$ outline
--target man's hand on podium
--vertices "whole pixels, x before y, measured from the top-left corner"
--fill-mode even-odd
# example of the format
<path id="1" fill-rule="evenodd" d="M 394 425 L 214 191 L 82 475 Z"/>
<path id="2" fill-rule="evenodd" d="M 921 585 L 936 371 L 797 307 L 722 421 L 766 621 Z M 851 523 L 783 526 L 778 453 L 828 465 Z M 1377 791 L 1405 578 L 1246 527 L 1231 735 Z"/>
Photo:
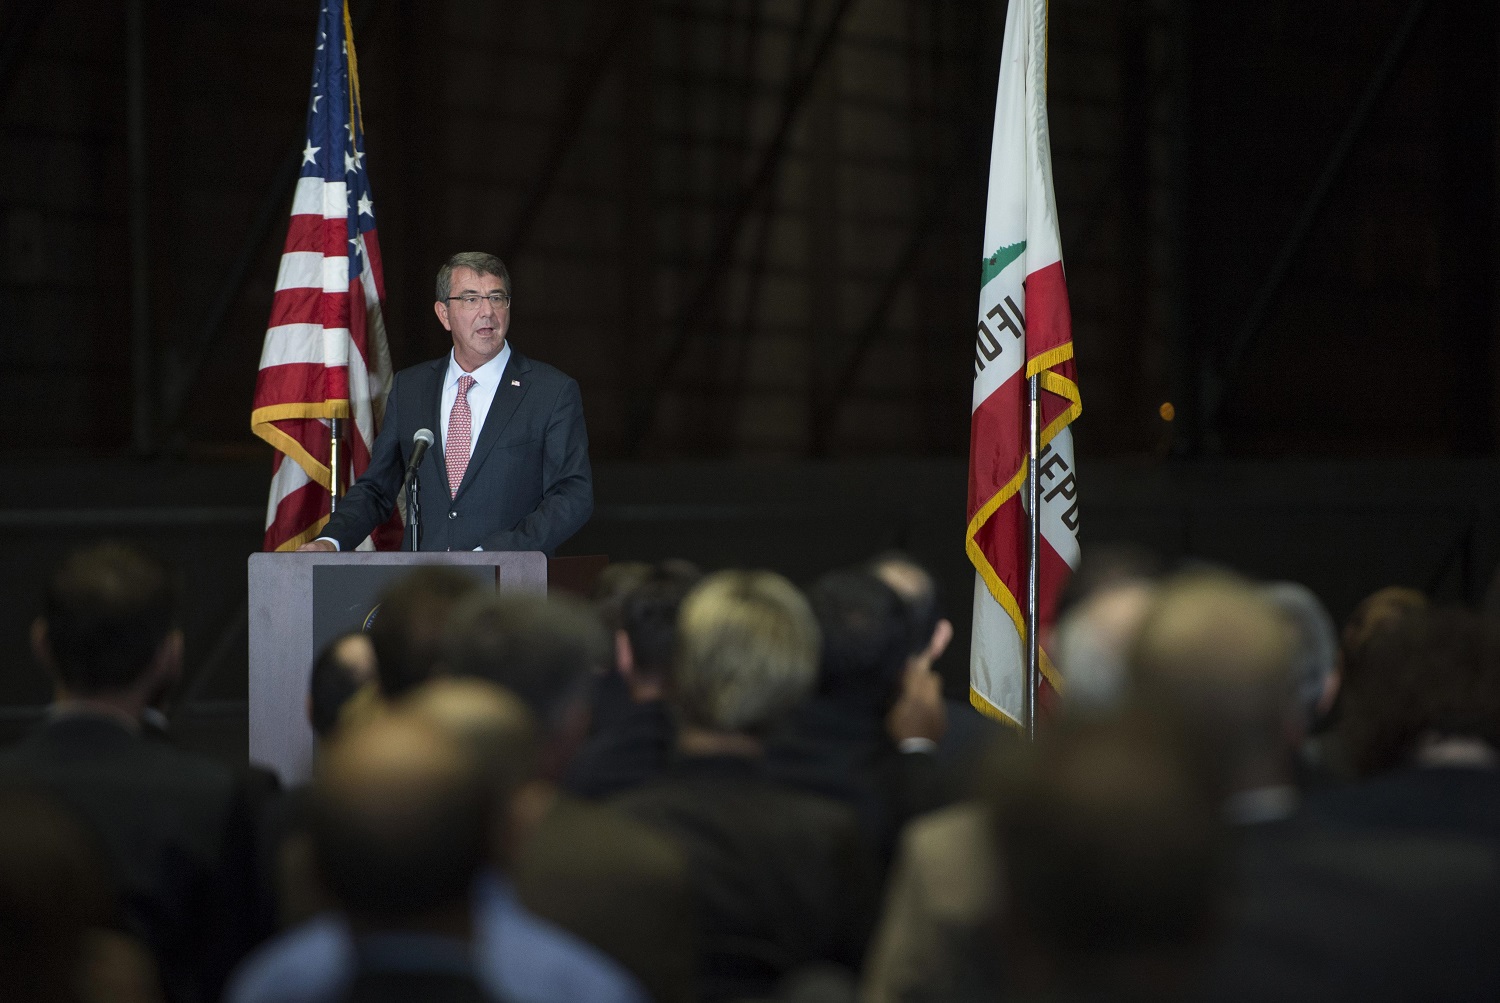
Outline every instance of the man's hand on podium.
<path id="1" fill-rule="evenodd" d="M 337 549 L 333 543 L 327 540 L 318 539 L 309 542 L 302 545 L 297 548 L 296 552 L 335 552 Z"/>

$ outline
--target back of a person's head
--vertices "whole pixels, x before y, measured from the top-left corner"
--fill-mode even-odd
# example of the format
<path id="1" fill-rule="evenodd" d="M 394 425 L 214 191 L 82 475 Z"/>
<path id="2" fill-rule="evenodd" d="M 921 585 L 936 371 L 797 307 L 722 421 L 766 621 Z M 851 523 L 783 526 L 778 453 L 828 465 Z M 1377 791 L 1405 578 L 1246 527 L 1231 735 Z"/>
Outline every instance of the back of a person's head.
<path id="1" fill-rule="evenodd" d="M 430 678 L 442 661 L 444 631 L 448 617 L 461 599 L 480 591 L 478 579 L 453 568 L 427 565 L 397 580 L 381 594 L 378 611 L 369 632 L 376 656 L 376 668 L 382 694 L 388 698 L 396 698 Z"/>
<path id="2" fill-rule="evenodd" d="M 1366 645 L 1378 633 L 1395 625 L 1406 618 L 1424 613 L 1430 607 L 1427 598 L 1417 590 L 1400 586 L 1387 586 L 1376 591 L 1361 601 L 1347 619 L 1340 633 L 1340 655 L 1342 683 L 1347 686 L 1347 680 L 1360 674 Z"/>
<path id="3" fill-rule="evenodd" d="M 808 599 L 822 635 L 818 689 L 819 693 L 862 706 L 883 715 L 895 698 L 910 650 L 911 636 L 906 607 L 894 589 L 867 570 L 837 570 L 820 577 L 809 590 Z"/>
<path id="4" fill-rule="evenodd" d="M 1297 700 L 1309 728 L 1326 712 L 1339 662 L 1339 634 L 1332 617 L 1316 594 L 1297 582 L 1281 581 L 1263 586 L 1263 594 L 1285 617 L 1291 629 L 1291 665 Z"/>
<path id="5" fill-rule="evenodd" d="M 621 628 L 622 608 L 626 597 L 636 588 L 652 576 L 654 565 L 643 561 L 621 561 L 608 564 L 601 572 L 596 580 L 588 598 L 606 630 L 612 632 Z"/>
<path id="6" fill-rule="evenodd" d="M 6 998 L 21 1000 L 72 1000 L 83 977 L 86 935 L 91 928 L 102 927 L 114 921 L 114 904 L 107 874 L 96 845 L 77 821 L 63 809 L 38 794 L 15 790 L 0 791 L 0 965 Z"/>
<path id="7" fill-rule="evenodd" d="M 1223 573 L 1194 573 L 1166 582 L 1141 623 L 1130 656 L 1130 675 L 1139 699 L 1176 719 L 1204 743 L 1204 750 L 1225 770 L 1224 781 L 1233 786 L 1248 767 L 1287 761 L 1299 737 L 1297 730 L 1302 720 L 1292 677 L 1292 635 L 1285 617 L 1251 584 Z"/>
<path id="8" fill-rule="evenodd" d="M 341 712 L 350 699 L 375 676 L 375 662 L 373 648 L 367 635 L 361 632 L 350 632 L 338 637 L 321 651 L 314 661 L 309 680 L 308 703 L 309 718 L 315 734 L 321 739 L 330 736 L 338 724 Z"/>
<path id="9" fill-rule="evenodd" d="M 628 593 L 621 604 L 620 625 L 629 640 L 634 669 L 637 675 L 660 681 L 669 674 L 676 647 L 678 614 L 683 600 L 702 577 L 696 566 L 684 561 L 667 561 L 653 567 L 651 574 Z"/>
<path id="10" fill-rule="evenodd" d="M 1437 608 L 1390 618 L 1364 638 L 1359 669 L 1345 684 L 1340 732 L 1355 767 L 1363 774 L 1377 773 L 1407 763 L 1425 738 L 1479 738 L 1500 749 L 1500 641 L 1493 627 L 1465 610 Z"/>
<path id="11" fill-rule="evenodd" d="M 1161 557 L 1146 547 L 1129 543 L 1104 543 L 1090 546 L 1083 551 L 1079 565 L 1069 577 L 1060 597 L 1057 614 L 1060 619 L 1076 606 L 1087 602 L 1096 595 L 1126 586 L 1150 585 L 1161 581 L 1167 571 Z"/>
<path id="12" fill-rule="evenodd" d="M 1099 588 L 1071 606 L 1055 623 L 1047 650 L 1067 683 L 1065 706 L 1069 712 L 1099 713 L 1116 709 L 1125 698 L 1129 688 L 1127 657 L 1142 622 L 1154 602 L 1158 585 L 1143 579 L 1124 579 Z"/>
<path id="13" fill-rule="evenodd" d="M 461 744 L 498 798 L 506 799 L 520 786 L 535 776 L 538 766 L 538 734 L 534 715 L 520 698 L 489 680 L 471 677 L 445 677 L 432 680 L 410 692 L 398 703 L 398 709 L 430 723 Z"/>
<path id="14" fill-rule="evenodd" d="M 459 741 L 446 735 L 441 728 L 412 714 L 392 712 L 338 735 L 318 764 L 309 799 L 309 825 L 317 871 L 336 900 L 354 916 L 377 925 L 400 926 L 404 922 L 465 901 L 473 879 L 490 850 L 493 792 Z"/>
<path id="15" fill-rule="evenodd" d="M 866 569 L 895 591 L 905 607 L 905 617 L 909 631 L 908 655 L 916 655 L 925 650 L 931 642 L 939 623 L 944 617 L 938 587 L 931 574 L 913 559 L 900 551 L 887 551 L 872 559 Z"/>
<path id="16" fill-rule="evenodd" d="M 514 693 L 527 704 L 545 729 L 553 726 L 566 705 L 582 695 L 582 682 L 593 672 L 608 664 L 611 652 L 607 634 L 587 606 L 562 596 L 544 597 L 518 593 L 472 595 L 456 608 L 450 621 L 444 659 L 448 673 L 485 679 Z"/>
<path id="17" fill-rule="evenodd" d="M 173 593 L 166 571 L 159 563 L 128 545 L 106 543 L 71 553 L 50 578 L 44 605 L 46 645 L 58 677 L 69 690 L 83 694 L 126 690 L 139 681 L 151 666 L 172 627 Z"/>
<path id="18" fill-rule="evenodd" d="M 1143 715 L 1061 721 L 1043 730 L 1035 744 L 1009 755 L 1006 768 L 992 775 L 987 796 L 1003 875 L 1002 925 L 1018 984 L 1043 996 L 1075 990 L 1106 993 L 1103 998 L 1163 998 L 1185 989 L 1194 962 L 1207 946 L 1220 909 L 1222 892 L 1223 829 L 1217 800 L 1174 731 Z"/>
<path id="19" fill-rule="evenodd" d="M 706 577 L 684 600 L 679 617 L 677 655 L 669 697 L 681 721 L 687 726 L 716 732 L 757 734 L 766 730 L 810 694 L 816 680 L 820 640 L 818 626 L 805 597 L 791 582 L 771 571 L 722 571 Z"/>

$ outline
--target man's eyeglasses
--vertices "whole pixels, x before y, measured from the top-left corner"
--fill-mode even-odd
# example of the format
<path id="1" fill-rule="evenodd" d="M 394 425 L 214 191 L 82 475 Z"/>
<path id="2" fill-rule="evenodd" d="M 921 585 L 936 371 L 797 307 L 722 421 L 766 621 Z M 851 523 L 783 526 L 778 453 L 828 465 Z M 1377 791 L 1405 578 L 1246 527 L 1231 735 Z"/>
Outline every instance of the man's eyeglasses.
<path id="1" fill-rule="evenodd" d="M 467 309 L 476 309 L 482 301 L 487 300 L 497 310 L 508 307 L 511 301 L 510 293 L 499 291 L 486 295 L 472 293 L 454 297 L 448 297 L 448 301 L 456 301 L 462 304 Z"/>

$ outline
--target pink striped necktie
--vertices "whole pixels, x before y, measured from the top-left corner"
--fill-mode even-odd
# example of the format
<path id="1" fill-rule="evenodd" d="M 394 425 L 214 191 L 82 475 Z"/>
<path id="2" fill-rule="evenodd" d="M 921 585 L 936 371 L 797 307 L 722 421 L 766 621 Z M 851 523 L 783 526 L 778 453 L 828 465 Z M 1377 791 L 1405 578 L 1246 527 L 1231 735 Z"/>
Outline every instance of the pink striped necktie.
<path id="1" fill-rule="evenodd" d="M 451 496 L 455 496 L 467 468 L 471 452 L 472 426 L 472 413 L 466 396 L 477 381 L 469 374 L 459 376 L 458 391 L 450 414 L 445 442 L 445 460 Z"/>

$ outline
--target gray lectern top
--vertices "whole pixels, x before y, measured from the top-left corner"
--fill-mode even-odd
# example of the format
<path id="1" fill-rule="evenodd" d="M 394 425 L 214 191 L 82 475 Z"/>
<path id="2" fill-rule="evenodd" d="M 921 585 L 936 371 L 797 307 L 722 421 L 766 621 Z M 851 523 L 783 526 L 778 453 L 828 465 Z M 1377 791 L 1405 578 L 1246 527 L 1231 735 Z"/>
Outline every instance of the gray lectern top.
<path id="1" fill-rule="evenodd" d="M 275 770 L 287 786 L 305 781 L 311 772 L 314 737 L 305 711 L 309 676 L 314 655 L 339 634 L 366 627 L 374 614 L 378 595 L 390 582 L 419 566 L 442 565 L 469 573 L 495 591 L 520 591 L 545 594 L 548 586 L 548 559 L 540 551 L 523 552 L 436 552 L 260 553 L 249 557 L 249 752 L 251 761 Z"/>

